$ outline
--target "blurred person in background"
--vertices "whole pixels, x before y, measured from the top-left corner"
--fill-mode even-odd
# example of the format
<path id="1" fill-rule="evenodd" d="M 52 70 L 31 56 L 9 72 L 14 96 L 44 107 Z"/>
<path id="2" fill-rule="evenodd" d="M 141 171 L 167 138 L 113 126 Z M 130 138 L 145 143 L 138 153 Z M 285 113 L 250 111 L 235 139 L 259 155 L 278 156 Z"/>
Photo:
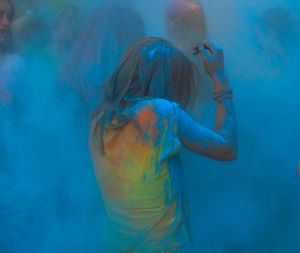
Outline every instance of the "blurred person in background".
<path id="1" fill-rule="evenodd" d="M 203 9 L 200 3 L 196 1 L 190 0 L 172 0 L 167 6 L 165 10 L 165 25 L 167 34 L 178 47 L 181 50 L 187 53 L 190 57 L 191 54 L 192 56 L 191 45 L 195 45 L 198 41 L 202 41 L 206 39 L 207 35 L 207 31 L 205 14 Z"/>
<path id="2" fill-rule="evenodd" d="M 14 8 L 10 0 L 0 0 L 0 103 L 2 106 L 11 105 L 14 103 L 15 97 L 14 90 L 16 91 L 17 87 L 22 76 L 25 65 L 23 58 L 16 54 L 13 38 L 11 32 L 11 26 L 14 15 Z"/>
<path id="3" fill-rule="evenodd" d="M 55 56 L 58 62 L 59 66 L 63 67 L 67 58 L 68 58 L 74 44 L 80 31 L 82 22 L 82 12 L 84 12 L 80 7 L 71 1 L 52 1 L 48 3 L 53 13 L 52 16 L 54 17 L 52 23 L 51 27 L 52 33 L 50 38 L 49 45 L 50 50 Z"/>
<path id="4" fill-rule="evenodd" d="M 13 21 L 15 10 L 11 0 L 0 0 L 0 173 L 9 171 L 10 156 L 17 160 L 19 150 L 19 146 L 15 145 L 15 140 L 20 138 L 19 131 L 22 127 L 20 123 L 21 116 L 23 111 L 22 98 L 26 89 L 24 89 L 25 83 L 25 61 L 21 56 L 17 54 L 11 30 L 11 25 Z M 4 174 L 0 174 L 0 178 L 5 179 Z M 0 206 L 2 206 L 3 202 L 0 202 Z"/>
<path id="5" fill-rule="evenodd" d="M 191 49 L 198 41 L 202 41 L 207 39 L 207 29 L 205 13 L 203 8 L 198 1 L 190 0 L 173 0 L 165 7 L 165 24 L 166 34 L 169 40 L 181 50 L 197 65 L 200 75 L 200 90 L 196 102 L 197 111 L 189 112 L 204 124 L 212 124 L 213 118 L 211 111 L 211 109 L 215 110 L 213 101 L 211 98 L 214 92 L 212 88 L 211 80 L 205 71 L 201 60 L 197 57 L 193 57 L 193 53 Z"/>
<path id="6" fill-rule="evenodd" d="M 123 4 L 115 3 L 105 3 L 95 8 L 89 17 L 80 34 L 76 41 L 70 56 L 61 74 L 60 80 L 67 88 L 71 88 L 79 97 L 82 102 L 87 106 L 88 111 L 96 105 L 99 100 L 99 92 L 101 92 L 101 85 L 107 78 L 116 64 L 131 42 L 144 36 L 144 24 L 143 20 L 135 10 Z"/>
<path id="7" fill-rule="evenodd" d="M 274 8 L 265 11 L 257 20 L 255 27 L 257 37 L 257 41 L 261 47 L 264 54 L 269 55 L 273 55 L 282 56 L 289 53 L 290 45 L 296 46 L 299 41 L 299 32 L 300 32 L 296 17 L 289 9 L 278 8 Z"/>
<path id="8" fill-rule="evenodd" d="M 263 75 L 268 75 L 268 78 L 273 78 L 275 81 L 282 77 L 288 77 L 294 69 L 299 63 L 298 57 L 300 52 L 298 48 L 300 41 L 300 29 L 296 17 L 291 10 L 284 8 L 273 8 L 265 11 L 258 17 L 254 26 L 259 55 L 264 58 Z"/>
<path id="9" fill-rule="evenodd" d="M 57 94 L 60 87 L 57 83 L 57 78 L 58 72 L 64 65 L 75 41 L 81 26 L 81 11 L 79 7 L 71 1 L 66 0 L 64 1 L 49 0 L 44 2 L 40 9 L 33 14 L 31 21 L 27 20 L 22 26 L 23 32 L 23 40 L 20 50 L 28 62 L 29 67 L 30 85 L 30 94 L 32 102 L 36 106 L 31 106 L 30 110 L 35 113 L 40 109 L 40 113 L 43 114 L 45 110 L 52 109 L 58 105 Z M 33 9 L 37 9 L 36 5 Z M 51 109 L 49 105 L 53 105 Z"/>

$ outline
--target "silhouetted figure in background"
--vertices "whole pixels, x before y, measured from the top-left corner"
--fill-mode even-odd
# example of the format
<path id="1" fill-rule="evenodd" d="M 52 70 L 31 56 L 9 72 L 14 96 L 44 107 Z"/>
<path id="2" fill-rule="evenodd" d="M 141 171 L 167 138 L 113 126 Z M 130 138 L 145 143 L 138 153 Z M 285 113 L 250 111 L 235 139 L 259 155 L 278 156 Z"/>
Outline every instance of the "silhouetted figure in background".
<path id="1" fill-rule="evenodd" d="M 62 73 L 61 80 L 67 86 L 72 88 L 90 108 L 95 106 L 99 99 L 100 86 L 108 76 L 126 49 L 132 41 L 144 36 L 144 24 L 142 18 L 132 9 L 124 5 L 116 3 L 106 3 L 97 7 L 92 13 L 86 23 L 75 44 L 69 59 Z"/>
<path id="2" fill-rule="evenodd" d="M 288 9 L 275 8 L 274 9 L 270 9 L 262 13 L 262 14 L 258 19 L 255 27 L 256 29 L 257 39 L 262 49 L 264 54 L 269 55 L 271 54 L 281 56 L 285 54 L 289 54 L 290 49 L 291 51 L 290 45 L 296 46 L 296 43 L 299 42 L 299 26 L 296 18 L 294 14 Z"/>
<path id="3" fill-rule="evenodd" d="M 295 67 L 295 60 L 299 54 L 300 32 L 299 26 L 296 17 L 289 9 L 279 8 L 274 8 L 266 11 L 258 18 L 254 26 L 260 55 L 263 57 L 266 65 L 262 66 L 264 70 L 262 74 L 267 75 L 275 80 L 283 76 L 288 76 L 293 67 Z"/>
<path id="4" fill-rule="evenodd" d="M 165 27 L 168 38 L 192 60 L 197 64 L 200 75 L 200 91 L 196 100 L 197 107 L 197 111 L 192 112 L 193 116 L 201 120 L 204 124 L 204 121 L 210 121 L 203 119 L 202 115 L 209 103 L 213 104 L 212 97 L 213 91 L 211 81 L 207 74 L 205 72 L 202 61 L 198 58 L 194 57 L 191 49 L 196 43 L 207 39 L 207 31 L 205 13 L 200 3 L 192 0 L 172 0 L 167 6 L 165 10 Z"/>
<path id="5" fill-rule="evenodd" d="M 82 25 L 82 14 L 84 11 L 80 9 L 80 7 L 70 1 L 51 1 L 49 4 L 52 10 L 54 18 L 51 24 L 51 35 L 49 43 L 50 43 L 49 48 L 52 53 L 56 58 L 60 69 L 65 63 L 68 58 L 71 51 L 79 33 Z"/>
<path id="6" fill-rule="evenodd" d="M 205 15 L 204 11 L 202 7 L 199 2 L 191 0 L 172 0 L 167 6 L 165 10 L 165 21 L 166 33 L 170 38 L 178 47 L 180 49 L 185 52 L 188 56 L 192 55 L 191 46 L 195 45 L 198 41 L 202 41 L 206 39 L 207 35 L 207 31 Z"/>
<path id="7" fill-rule="evenodd" d="M 15 95 L 17 89 L 20 84 L 19 82 L 22 74 L 24 74 L 23 69 L 24 71 L 25 64 L 24 60 L 20 56 L 16 54 L 14 43 L 11 32 L 11 24 L 13 19 L 14 13 L 14 9 L 12 4 L 10 0 L 0 0 L 0 12 L 1 10 L 0 19 L 0 102 L 1 106 L 11 105 L 14 103 Z"/>

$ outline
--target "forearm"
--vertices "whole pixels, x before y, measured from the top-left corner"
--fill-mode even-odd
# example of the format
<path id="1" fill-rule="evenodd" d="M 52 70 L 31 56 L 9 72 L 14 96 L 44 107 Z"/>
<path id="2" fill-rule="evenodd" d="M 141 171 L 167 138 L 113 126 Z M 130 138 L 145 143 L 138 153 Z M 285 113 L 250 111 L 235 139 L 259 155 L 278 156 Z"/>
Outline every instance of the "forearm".
<path id="1" fill-rule="evenodd" d="M 215 132 L 212 134 L 206 134 L 207 138 L 202 138 L 202 141 L 206 143 L 205 148 L 194 149 L 196 152 L 201 153 L 209 157 L 217 160 L 228 161 L 235 160 L 237 156 L 237 136 L 236 119 L 233 104 L 231 100 L 232 96 L 232 89 L 231 91 L 224 73 L 224 54 L 223 49 L 219 48 L 208 42 L 197 43 L 195 49 L 195 55 L 200 52 L 204 65 L 204 67 L 207 73 L 212 79 L 216 90 L 214 98 L 217 102 L 217 110 Z"/>
<path id="2" fill-rule="evenodd" d="M 228 148 L 230 155 L 236 156 L 237 152 L 237 126 L 235 112 L 233 103 L 230 97 L 222 100 L 217 100 L 217 110 L 216 119 L 215 132 L 222 136 L 224 139 Z M 216 91 L 219 91 L 223 89 L 228 89 L 229 87 L 227 80 L 224 74 L 213 80 L 215 85 Z"/>

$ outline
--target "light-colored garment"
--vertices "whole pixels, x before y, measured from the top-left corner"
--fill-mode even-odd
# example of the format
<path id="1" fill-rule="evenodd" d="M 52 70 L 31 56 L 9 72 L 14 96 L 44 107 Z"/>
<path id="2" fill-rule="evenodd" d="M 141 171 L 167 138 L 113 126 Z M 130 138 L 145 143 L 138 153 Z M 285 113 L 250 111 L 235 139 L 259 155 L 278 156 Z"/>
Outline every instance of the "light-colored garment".
<path id="1" fill-rule="evenodd" d="M 135 127 L 133 123 L 128 123 L 116 131 L 106 128 L 104 135 L 105 156 L 93 141 L 93 135 L 90 136 L 90 149 L 96 173 L 109 220 L 109 231 L 107 252 L 192 252 L 192 244 L 190 239 L 187 207 L 184 201 L 182 182 L 182 170 L 178 153 L 182 147 L 177 134 L 177 126 L 179 105 L 162 99 L 154 99 L 150 100 L 142 100 L 124 112 L 135 118 L 141 127 L 142 132 Z M 91 123 L 91 134 L 94 130 L 95 122 Z"/>

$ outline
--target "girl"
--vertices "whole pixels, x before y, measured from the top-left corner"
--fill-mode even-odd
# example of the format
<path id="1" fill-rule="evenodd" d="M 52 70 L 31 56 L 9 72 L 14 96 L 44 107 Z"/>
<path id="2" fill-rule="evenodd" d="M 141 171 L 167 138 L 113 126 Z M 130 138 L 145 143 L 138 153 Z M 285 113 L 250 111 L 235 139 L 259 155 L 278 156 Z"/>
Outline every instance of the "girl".
<path id="1" fill-rule="evenodd" d="M 109 220 L 109 237 L 106 252 L 193 252 L 193 247 L 189 230 L 188 211 L 183 194 L 182 177 L 182 171 L 179 155 L 180 148 L 185 147 L 199 154 L 216 160 L 229 161 L 236 159 L 237 149 L 236 123 L 233 105 L 231 101 L 233 91 L 229 89 L 224 72 L 223 51 L 207 42 L 199 43 L 195 48 L 195 54 L 200 53 L 206 70 L 212 79 L 216 90 L 214 98 L 217 102 L 217 112 L 215 133 L 205 128 L 191 119 L 182 108 L 186 108 L 197 94 L 197 70 L 195 66 L 183 53 L 166 41 L 159 38 L 147 38 L 133 42 L 124 55 L 105 84 L 105 95 L 95 111 L 91 119 L 90 144 L 90 150 L 99 184 Z"/>

